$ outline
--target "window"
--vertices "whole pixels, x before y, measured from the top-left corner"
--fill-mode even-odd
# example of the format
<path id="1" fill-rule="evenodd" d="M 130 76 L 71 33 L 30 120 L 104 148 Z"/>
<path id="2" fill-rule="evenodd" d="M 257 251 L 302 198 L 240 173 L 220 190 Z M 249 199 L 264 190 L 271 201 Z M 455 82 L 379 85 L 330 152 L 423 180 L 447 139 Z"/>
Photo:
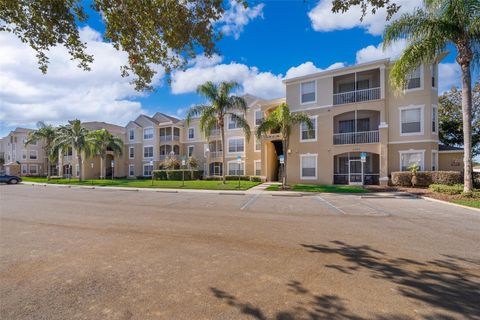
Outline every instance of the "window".
<path id="1" fill-rule="evenodd" d="M 29 153 L 29 159 L 32 160 L 37 160 L 37 150 L 30 150 Z"/>
<path id="2" fill-rule="evenodd" d="M 130 159 L 134 159 L 135 155 L 135 148 L 133 147 L 129 147 L 129 157 Z"/>
<path id="3" fill-rule="evenodd" d="M 434 89 L 436 86 L 436 76 L 437 78 L 435 64 L 432 64 L 430 67 L 431 72 L 432 86 Z"/>
<path id="4" fill-rule="evenodd" d="M 129 165 L 129 176 L 131 177 L 135 176 L 135 165 Z"/>
<path id="5" fill-rule="evenodd" d="M 129 129 L 129 140 L 134 140 L 135 138 L 135 130 L 133 129 Z"/>
<path id="6" fill-rule="evenodd" d="M 26 160 L 27 158 L 27 151 L 26 150 L 22 150 L 22 160 Z"/>
<path id="7" fill-rule="evenodd" d="M 433 171 L 437 171 L 438 169 L 438 152 L 436 150 L 432 150 L 431 169 Z"/>
<path id="8" fill-rule="evenodd" d="M 407 135 L 412 134 L 419 134 L 423 133 L 423 107 L 409 107 L 405 108 L 401 108 L 401 134 Z"/>
<path id="9" fill-rule="evenodd" d="M 317 118 L 315 117 L 310 117 L 311 120 L 313 125 L 313 129 L 312 130 L 308 130 L 308 126 L 304 123 L 301 124 L 301 141 L 316 141 L 316 136 Z"/>
<path id="10" fill-rule="evenodd" d="M 259 160 L 255 160 L 254 163 L 254 169 L 255 173 L 254 171 L 255 176 L 260 176 L 261 174 L 261 161 Z"/>
<path id="11" fill-rule="evenodd" d="M 438 131 L 437 123 L 438 123 L 437 119 L 438 117 L 438 113 L 437 115 L 438 110 L 437 106 L 434 105 L 432 108 L 432 132 L 435 133 Z"/>
<path id="12" fill-rule="evenodd" d="M 309 81 L 311 82 L 307 82 L 301 83 L 301 102 L 302 104 L 307 103 L 311 103 L 316 101 L 316 90 L 315 86 L 316 82 L 314 81 Z"/>
<path id="13" fill-rule="evenodd" d="M 244 139 L 242 138 L 233 138 L 229 140 L 228 141 L 228 151 L 229 153 L 233 153 L 244 152 Z"/>
<path id="14" fill-rule="evenodd" d="M 301 169 L 301 179 L 316 179 L 317 177 L 317 155 L 315 154 L 303 154 L 305 155 L 300 155 Z"/>
<path id="15" fill-rule="evenodd" d="M 421 88 L 421 74 L 422 74 L 421 70 L 421 66 L 420 66 L 408 75 L 406 81 L 407 79 L 406 87 L 405 89 L 409 90 L 414 89 Z"/>
<path id="16" fill-rule="evenodd" d="M 154 130 L 153 128 L 144 128 L 144 140 L 152 139 L 153 138 Z"/>
<path id="17" fill-rule="evenodd" d="M 28 173 L 33 174 L 38 174 L 38 166 L 36 165 L 30 165 L 29 170 L 30 172 Z"/>
<path id="18" fill-rule="evenodd" d="M 240 128 L 239 124 L 235 121 L 233 120 L 231 115 L 227 118 L 229 119 L 228 124 L 228 128 L 229 130 L 238 129 Z M 242 116 L 240 115 L 236 115 L 240 117 Z"/>
<path id="19" fill-rule="evenodd" d="M 80 168 L 79 164 L 76 164 L 75 171 L 76 169 L 76 177 L 79 177 L 80 175 Z"/>
<path id="20" fill-rule="evenodd" d="M 255 137 L 254 144 L 254 151 L 257 152 L 261 151 L 261 141 Z"/>
<path id="21" fill-rule="evenodd" d="M 413 150 L 411 151 L 399 151 L 400 153 L 400 171 L 408 171 L 411 166 L 415 164 L 419 165 L 421 171 L 422 170 L 424 169 L 424 152 L 422 149 L 421 151 L 417 150 Z"/>
<path id="22" fill-rule="evenodd" d="M 22 164 L 21 166 L 21 170 L 22 174 L 27 174 L 28 172 L 28 166 L 26 164 Z"/>
<path id="23" fill-rule="evenodd" d="M 145 147 L 144 148 L 144 158 L 153 158 L 153 146 L 147 146 Z"/>
<path id="24" fill-rule="evenodd" d="M 153 169 L 153 165 L 145 164 L 143 167 L 143 176 L 151 176 L 152 174 Z"/>
<path id="25" fill-rule="evenodd" d="M 228 163 L 228 175 L 232 175 L 236 176 L 240 175 L 244 175 L 244 162 L 239 163 L 236 161 L 232 161 Z"/>
<path id="26" fill-rule="evenodd" d="M 188 129 L 188 139 L 194 139 L 195 137 L 195 129 L 192 127 Z"/>
<path id="27" fill-rule="evenodd" d="M 188 157 L 192 157 L 193 155 L 194 150 L 194 146 L 188 146 L 187 149 L 187 155 Z"/>
<path id="28" fill-rule="evenodd" d="M 263 121 L 264 116 L 263 112 L 264 111 L 259 110 L 255 111 L 255 124 L 258 125 Z"/>

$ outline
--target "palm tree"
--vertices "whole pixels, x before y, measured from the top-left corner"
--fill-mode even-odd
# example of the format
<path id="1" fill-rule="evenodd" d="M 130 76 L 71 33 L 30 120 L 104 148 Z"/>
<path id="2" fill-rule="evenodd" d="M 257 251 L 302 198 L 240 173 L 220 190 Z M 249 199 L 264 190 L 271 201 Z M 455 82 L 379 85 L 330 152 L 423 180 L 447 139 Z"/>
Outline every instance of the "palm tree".
<path id="1" fill-rule="evenodd" d="M 90 148 L 90 153 L 100 156 L 101 162 L 101 168 L 100 172 L 101 178 L 105 178 L 106 174 L 106 160 L 108 151 L 112 151 L 115 156 L 121 155 L 123 151 L 123 141 L 120 137 L 115 136 L 105 129 L 102 129 L 89 132 L 87 139 L 88 143 L 88 147 Z"/>
<path id="2" fill-rule="evenodd" d="M 300 113 L 292 113 L 286 103 L 282 103 L 273 110 L 258 126 L 256 132 L 256 138 L 259 139 L 268 134 L 272 130 L 278 130 L 282 137 L 282 146 L 284 154 L 284 169 L 282 183 L 282 188 L 286 189 L 287 171 L 287 152 L 289 145 L 289 141 L 292 129 L 295 125 L 306 124 L 309 131 L 314 130 L 313 123 L 307 114 L 302 112 Z"/>
<path id="3" fill-rule="evenodd" d="M 50 180 L 51 172 L 51 163 L 56 162 L 58 153 L 52 152 L 53 143 L 57 135 L 57 129 L 51 125 L 47 125 L 43 122 L 38 122 L 37 125 L 38 129 L 33 131 L 29 133 L 25 142 L 25 146 L 38 142 L 40 140 L 44 142 L 43 149 L 46 155 L 47 159 L 47 180 Z"/>
<path id="4" fill-rule="evenodd" d="M 462 80 L 462 103 L 464 146 L 464 191 L 469 192 L 473 191 L 472 174 L 472 143 L 471 139 L 472 131 L 472 92 L 471 67 L 480 63 L 480 0 L 424 0 L 425 9 L 417 9 L 414 13 L 402 15 L 399 19 L 389 25 L 384 32 L 384 48 L 389 47 L 395 40 L 406 39 L 408 44 L 402 55 L 395 63 L 390 74 L 390 79 L 393 86 L 398 89 L 404 88 L 406 81 L 406 76 L 421 64 L 433 61 L 450 45 L 455 46 L 457 52 L 456 61 L 461 66 Z"/>
<path id="5" fill-rule="evenodd" d="M 208 139 L 213 129 L 218 126 L 221 134 L 222 152 L 222 173 L 223 183 L 225 183 L 225 149 L 225 117 L 228 116 L 243 130 L 247 141 L 250 139 L 250 128 L 245 118 L 247 108 L 245 100 L 241 97 L 231 95 L 231 92 L 239 86 L 236 82 L 222 82 L 218 85 L 209 81 L 197 87 L 197 93 L 205 97 L 211 103 L 208 105 L 198 105 L 193 107 L 187 112 L 186 119 L 187 126 L 194 117 L 199 117 L 199 125 L 200 129 L 207 139 Z M 243 116 L 238 115 L 237 112 L 242 112 Z"/>
<path id="6" fill-rule="evenodd" d="M 83 175 L 82 165 L 83 163 L 82 154 L 83 152 L 87 158 L 90 154 L 90 150 L 89 146 L 88 137 L 89 132 L 87 128 L 82 127 L 81 120 L 76 119 L 69 121 L 69 125 L 60 126 L 58 129 L 58 134 L 54 141 L 53 146 L 52 152 L 56 152 L 60 151 L 65 152 L 70 147 L 76 152 L 78 165 L 79 165 L 79 181 L 82 181 Z"/>

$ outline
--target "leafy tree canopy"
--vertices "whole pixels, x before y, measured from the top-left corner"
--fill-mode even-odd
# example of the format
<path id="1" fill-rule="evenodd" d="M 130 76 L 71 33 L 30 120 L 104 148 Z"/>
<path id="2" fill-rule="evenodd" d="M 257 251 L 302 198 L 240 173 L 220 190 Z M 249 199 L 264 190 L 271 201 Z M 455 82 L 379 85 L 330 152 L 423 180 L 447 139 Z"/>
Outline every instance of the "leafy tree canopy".
<path id="1" fill-rule="evenodd" d="M 47 72 L 49 60 L 48 50 L 58 45 L 64 46 L 68 51 L 72 59 L 78 61 L 78 66 L 87 71 L 94 58 L 87 52 L 86 44 L 80 41 L 78 26 L 87 21 L 86 6 L 99 13 L 105 25 L 104 38 L 112 43 L 116 49 L 125 51 L 128 55 L 128 64 L 121 68 L 122 77 L 131 73 L 135 75 L 133 82 L 137 90 L 152 89 L 150 84 L 155 73 L 153 65 L 161 65 L 167 72 L 185 65 L 188 58 L 193 58 L 200 49 L 209 57 L 215 52 L 215 42 L 222 36 L 214 28 L 214 22 L 220 19 L 224 11 L 224 0 L 156 0 L 148 1 L 126 0 L 93 0 L 90 5 L 81 0 L 0 0 L 0 31 L 10 32 L 29 45 L 36 51 L 40 70 L 44 73 Z M 237 0 L 245 5 L 247 1 Z"/>
<path id="2" fill-rule="evenodd" d="M 455 87 L 439 97 L 438 113 L 439 119 L 439 137 L 441 142 L 446 145 L 453 146 L 463 146 L 462 110 L 461 104 L 462 92 Z M 472 149 L 474 156 L 480 155 L 480 83 L 477 83 L 472 90 Z"/>
<path id="3" fill-rule="evenodd" d="M 343 13 L 347 11 L 354 6 L 360 6 L 362 11 L 360 19 L 361 21 L 365 17 L 370 8 L 371 14 L 375 14 L 379 9 L 385 8 L 387 13 L 387 21 L 397 12 L 398 12 L 401 6 L 394 3 L 389 0 L 332 0 L 332 12 L 337 13 Z"/>

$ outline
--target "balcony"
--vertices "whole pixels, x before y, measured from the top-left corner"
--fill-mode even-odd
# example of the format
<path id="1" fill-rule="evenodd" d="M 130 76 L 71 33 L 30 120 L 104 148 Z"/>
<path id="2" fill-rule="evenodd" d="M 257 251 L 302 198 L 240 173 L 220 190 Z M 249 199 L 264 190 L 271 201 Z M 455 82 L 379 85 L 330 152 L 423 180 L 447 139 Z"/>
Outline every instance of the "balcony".
<path id="1" fill-rule="evenodd" d="M 178 154 L 172 155 L 174 156 L 170 155 L 163 155 L 163 154 L 159 156 L 160 161 L 164 161 L 170 158 L 175 158 L 173 159 L 179 160 L 179 156 Z"/>
<path id="2" fill-rule="evenodd" d="M 333 135 L 333 144 L 336 145 L 357 144 L 379 143 L 379 130 L 374 130 L 372 131 L 357 132 L 341 133 L 337 133 Z"/>
<path id="3" fill-rule="evenodd" d="M 72 160 L 72 156 L 70 155 L 68 156 L 63 156 L 63 162 L 66 163 L 71 162 Z"/>
<path id="4" fill-rule="evenodd" d="M 172 135 L 160 135 L 160 141 L 172 141 Z"/>
<path id="5" fill-rule="evenodd" d="M 333 104 L 338 105 L 351 103 L 362 102 L 381 99 L 381 92 L 380 87 L 375 87 L 377 88 L 372 88 L 347 92 L 337 93 L 333 95 Z"/>
<path id="6" fill-rule="evenodd" d="M 222 157 L 222 151 L 211 151 L 209 155 L 210 159 L 221 159 Z"/>

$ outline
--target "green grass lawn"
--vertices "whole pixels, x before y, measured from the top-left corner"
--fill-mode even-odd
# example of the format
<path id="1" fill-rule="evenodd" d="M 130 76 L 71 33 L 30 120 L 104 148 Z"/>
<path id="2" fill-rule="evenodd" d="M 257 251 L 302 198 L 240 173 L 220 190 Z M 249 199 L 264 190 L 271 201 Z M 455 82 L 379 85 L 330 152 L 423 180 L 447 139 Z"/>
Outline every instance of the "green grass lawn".
<path id="1" fill-rule="evenodd" d="M 369 191 L 359 186 L 339 185 L 313 185 L 299 184 L 289 185 L 289 191 L 306 192 L 312 192 L 335 193 L 364 193 Z M 271 185 L 265 190 L 274 191 L 281 191 L 281 185 Z"/>
<path id="2" fill-rule="evenodd" d="M 451 202 L 458 204 L 475 208 L 480 208 L 480 199 L 474 199 L 470 200 L 464 199 L 457 199 L 459 200 L 454 200 Z"/>
<path id="3" fill-rule="evenodd" d="M 238 181 L 228 181 L 224 184 L 220 181 L 211 181 L 199 180 L 185 181 L 185 185 L 182 187 L 182 181 L 153 180 L 153 187 L 151 180 L 136 180 L 124 179 L 104 180 L 85 180 L 79 183 L 78 179 L 53 179 L 49 181 L 45 178 L 31 177 L 22 177 L 22 180 L 26 182 L 35 182 L 40 183 L 81 185 L 92 186 L 112 186 L 119 187 L 142 188 L 158 188 L 193 189 L 218 190 L 246 190 L 259 184 L 259 182 L 244 181 L 240 181 L 240 189 L 238 186 Z"/>

